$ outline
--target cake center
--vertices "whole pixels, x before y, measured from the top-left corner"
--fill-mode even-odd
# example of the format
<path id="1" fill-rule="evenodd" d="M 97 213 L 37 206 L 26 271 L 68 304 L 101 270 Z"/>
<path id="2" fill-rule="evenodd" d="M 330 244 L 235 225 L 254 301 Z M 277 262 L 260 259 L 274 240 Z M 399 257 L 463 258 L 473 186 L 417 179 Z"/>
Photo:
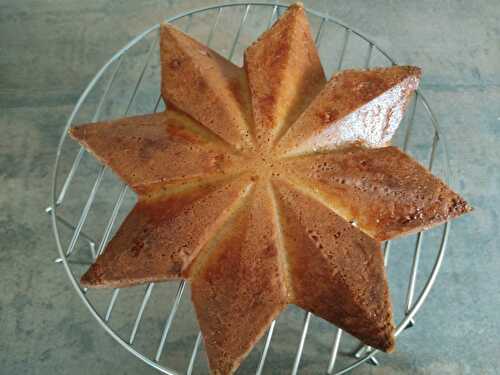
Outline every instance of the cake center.
<path id="1" fill-rule="evenodd" d="M 282 162 L 279 158 L 275 158 L 271 155 L 256 155 L 248 160 L 248 167 L 252 172 L 252 173 L 261 177 L 279 176 L 281 168 Z"/>

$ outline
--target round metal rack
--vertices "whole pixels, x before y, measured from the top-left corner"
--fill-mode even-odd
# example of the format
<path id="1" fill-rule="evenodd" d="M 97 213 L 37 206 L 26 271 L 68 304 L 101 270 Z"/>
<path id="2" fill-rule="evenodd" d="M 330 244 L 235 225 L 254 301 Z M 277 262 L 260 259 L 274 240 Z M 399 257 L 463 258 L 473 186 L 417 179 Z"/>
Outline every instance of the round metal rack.
<path id="1" fill-rule="evenodd" d="M 89 83 L 73 109 L 60 139 L 54 168 L 51 201 L 47 211 L 50 215 L 59 255 L 55 262 L 62 264 L 79 297 L 105 331 L 131 353 L 162 373 L 173 374 L 207 373 L 206 357 L 202 355 L 202 339 L 192 315 L 189 298 L 185 298 L 186 282 L 142 286 L 120 290 L 87 290 L 79 285 L 79 276 L 103 249 L 135 199 L 124 184 L 67 137 L 67 129 L 77 123 L 96 121 L 108 118 L 162 110 L 163 106 L 159 92 L 159 23 L 136 37 L 110 58 Z M 238 373 L 278 372 L 344 374 L 364 363 L 375 365 L 383 358 L 389 362 L 391 357 L 363 345 L 339 329 L 295 307 L 291 307 L 274 323 Z M 446 225 L 426 233 L 425 246 L 423 233 L 384 244 L 384 260 L 387 268 L 396 317 L 399 321 L 396 333 L 398 337 L 415 323 L 415 317 L 430 292 L 444 257 L 450 225 Z M 206 7 L 181 14 L 166 20 L 194 36 L 236 63 L 241 63 L 244 48 L 275 21 L 287 7 L 279 4 L 249 2 Z M 329 15 L 307 10 L 322 62 L 328 75 L 340 69 L 355 67 L 391 66 L 397 63 L 367 36 Z M 395 139 L 395 143 L 449 183 L 449 169 L 446 149 L 436 118 L 420 89 L 414 97 Z M 276 348 L 280 328 L 287 342 Z M 154 298 L 156 292 L 162 296 L 160 300 Z"/>

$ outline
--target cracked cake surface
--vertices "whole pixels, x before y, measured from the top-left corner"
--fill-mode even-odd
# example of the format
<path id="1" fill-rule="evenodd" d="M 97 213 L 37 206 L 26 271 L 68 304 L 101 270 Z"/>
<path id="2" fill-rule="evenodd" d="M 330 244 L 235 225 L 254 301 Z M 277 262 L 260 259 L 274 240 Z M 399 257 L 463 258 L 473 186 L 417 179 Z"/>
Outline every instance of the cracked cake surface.
<path id="1" fill-rule="evenodd" d="M 389 352 L 395 345 L 393 317 L 380 242 L 426 229 L 472 210 L 468 204 L 441 181 L 409 156 L 389 143 L 420 80 L 420 68 L 409 66 L 342 71 L 326 80 L 302 5 L 292 5 L 277 22 L 246 50 L 242 68 L 167 23 L 161 26 L 162 95 L 167 108 L 164 112 L 76 126 L 69 133 L 122 179 L 138 194 L 138 201 L 102 254 L 82 277 L 82 285 L 95 288 L 124 287 L 142 283 L 186 279 L 190 282 L 193 302 L 213 374 L 231 374 L 288 304 L 296 305 L 340 327 L 368 345 Z"/>

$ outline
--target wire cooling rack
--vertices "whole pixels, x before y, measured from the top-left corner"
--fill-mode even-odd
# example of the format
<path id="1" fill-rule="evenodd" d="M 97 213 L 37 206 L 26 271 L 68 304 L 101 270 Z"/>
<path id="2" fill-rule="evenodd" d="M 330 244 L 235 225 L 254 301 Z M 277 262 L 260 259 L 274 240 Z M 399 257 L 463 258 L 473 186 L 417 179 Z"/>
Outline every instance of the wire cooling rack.
<path id="1" fill-rule="evenodd" d="M 67 140 L 67 130 L 72 124 L 161 110 L 165 107 L 159 93 L 159 25 L 155 24 L 133 39 L 107 62 L 90 82 L 80 97 L 67 122 L 59 143 L 53 175 L 51 203 L 46 212 L 50 214 L 59 255 L 55 262 L 62 264 L 82 301 L 106 332 L 128 351 L 159 371 L 170 375 L 208 372 L 206 356 L 202 355 L 203 343 L 186 291 L 189 287 L 185 282 L 149 284 L 132 288 L 107 290 L 88 290 L 80 286 L 79 277 L 101 252 L 136 199 L 125 185 L 74 142 Z M 292 306 L 273 322 L 265 336 L 243 364 L 238 373 L 314 373 L 343 374 L 364 363 L 378 365 L 381 358 L 390 362 L 390 357 L 362 344 L 347 334 L 311 314 Z M 450 226 L 446 224 L 440 228 L 427 232 L 424 245 L 424 233 L 384 244 L 384 262 L 387 268 L 397 324 L 396 337 L 415 324 L 415 316 L 429 294 L 443 260 Z M 287 6 L 265 3 L 239 3 L 213 6 L 184 13 L 167 20 L 189 33 L 235 62 L 241 64 L 243 50 L 285 10 Z M 355 29 L 325 14 L 307 10 L 326 75 L 345 68 L 395 65 L 395 61 L 369 38 Z M 420 89 L 414 97 L 395 139 L 395 143 L 449 183 L 449 170 L 447 153 L 435 116 Z"/>

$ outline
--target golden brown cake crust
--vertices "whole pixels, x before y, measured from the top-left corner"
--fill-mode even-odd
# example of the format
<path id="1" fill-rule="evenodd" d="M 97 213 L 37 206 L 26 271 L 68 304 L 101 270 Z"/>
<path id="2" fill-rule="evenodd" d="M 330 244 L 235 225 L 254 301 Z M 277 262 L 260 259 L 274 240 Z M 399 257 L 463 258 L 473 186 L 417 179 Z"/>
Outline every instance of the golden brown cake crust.
<path id="1" fill-rule="evenodd" d="M 278 143 L 278 152 L 289 154 L 301 154 L 333 149 L 341 145 L 356 142 L 364 144 L 370 147 L 380 147 L 389 143 L 401 120 L 411 94 L 418 86 L 421 73 L 420 68 L 409 66 L 394 66 L 389 68 L 377 68 L 366 70 L 344 70 L 334 75 L 308 107 Z"/>
<path id="2" fill-rule="evenodd" d="M 245 73 L 243 69 L 233 64 L 212 50 L 168 24 L 161 24 L 161 40 L 162 94 L 165 101 L 185 112 L 226 141 L 238 148 L 251 148 L 252 142 L 252 117 L 249 91 Z"/>
<path id="3" fill-rule="evenodd" d="M 218 175 L 236 173 L 241 170 L 243 161 L 240 157 L 231 152 L 229 148 L 189 117 L 178 111 L 170 109 L 162 113 L 124 118 L 106 122 L 93 123 L 79 126 L 70 129 L 70 135 L 81 143 L 100 160 L 111 167 L 123 180 L 137 192 L 145 192 L 150 184 L 168 184 L 181 182 Z"/>
<path id="4" fill-rule="evenodd" d="M 169 194 L 165 196 L 142 196 L 103 253 L 81 279 L 82 285 L 94 287 L 121 287 L 148 282 L 181 278 L 188 267 L 215 230 L 222 225 L 230 214 L 233 207 L 248 191 L 251 181 L 247 178 L 241 178 L 234 181 L 217 182 L 189 187 L 182 187 L 179 192 Z"/>
<path id="5" fill-rule="evenodd" d="M 322 88 L 326 82 L 323 70 L 303 7 L 298 5 L 292 5 L 288 10 L 272 28 L 265 33 L 245 51 L 245 66 L 251 92 L 253 111 L 257 136 L 260 145 L 268 145 L 276 137 L 293 123 Z"/>
<path id="6" fill-rule="evenodd" d="M 275 180 L 273 184 L 275 188 L 281 217 L 283 242 L 287 253 L 293 293 L 292 302 L 343 329 L 369 345 L 385 351 L 391 351 L 394 346 L 394 329 L 391 308 L 380 243 L 370 238 L 315 199 L 297 190 L 291 185 L 281 180 Z"/>
<path id="7" fill-rule="evenodd" d="M 381 241 L 424 230 L 470 211 L 471 207 L 458 195 L 420 164 L 395 147 L 372 149 L 356 146 L 351 146 L 336 151 L 290 160 L 289 168 L 302 178 L 303 183 L 312 187 L 319 194 L 324 196 L 344 219 L 356 222 L 359 228 L 372 237 Z"/>
<path id="8" fill-rule="evenodd" d="M 287 304 L 287 297 L 284 279 L 284 271 L 280 263 L 279 248 L 275 219 L 269 192 L 269 187 L 262 183 L 258 183 L 250 195 L 210 245 L 205 250 L 199 266 L 195 265 L 196 271 L 191 275 L 192 297 L 203 336 L 211 368 L 214 374 L 233 374 L 241 361 L 262 336 L 267 328 Z"/>

